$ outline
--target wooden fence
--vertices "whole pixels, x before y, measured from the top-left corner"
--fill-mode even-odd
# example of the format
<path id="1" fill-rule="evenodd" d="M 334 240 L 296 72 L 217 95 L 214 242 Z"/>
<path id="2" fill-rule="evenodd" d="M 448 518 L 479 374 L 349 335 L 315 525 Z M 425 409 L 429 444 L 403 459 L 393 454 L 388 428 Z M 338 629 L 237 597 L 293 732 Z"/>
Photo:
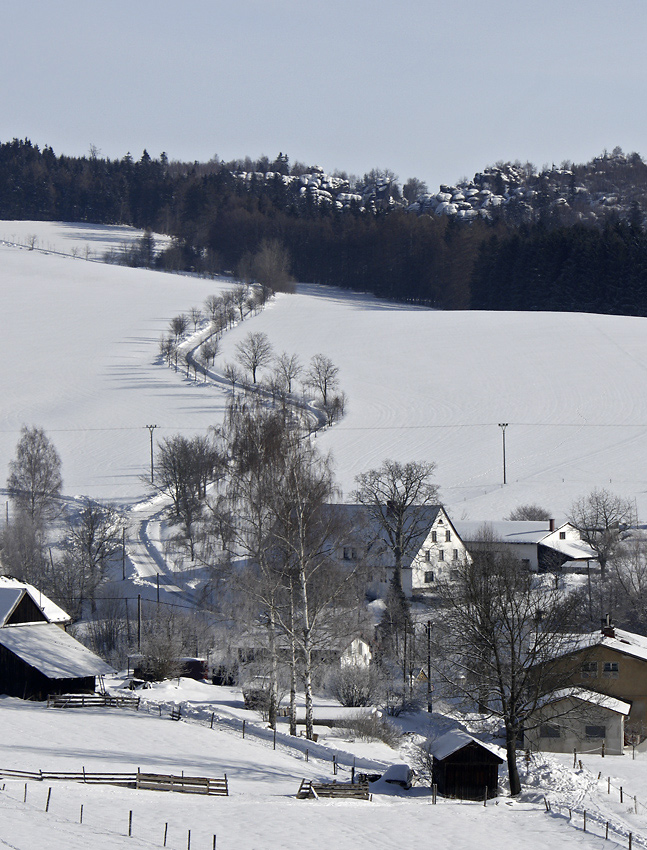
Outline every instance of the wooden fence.
<path id="1" fill-rule="evenodd" d="M 136 696 L 116 696 L 96 694 L 70 694 L 66 695 L 58 695 L 48 696 L 47 703 L 47 707 L 58 708 L 101 707 L 118 707 L 139 709 L 140 702 L 140 698 Z"/>
<path id="2" fill-rule="evenodd" d="M 311 780 L 303 779 L 297 793 L 297 799 L 320 798 L 318 797 L 368 800 L 370 799 L 369 786 L 368 782 L 352 783 L 318 783 Z"/>
<path id="3" fill-rule="evenodd" d="M 113 785 L 140 789 L 224 796 L 228 796 L 228 782 L 226 773 L 223 778 L 199 777 L 180 775 L 143 773 L 139 771 L 131 773 L 101 773 L 89 772 L 84 769 L 80 772 L 66 772 L 26 771 L 0 768 L 0 777 L 8 779 L 39 781 L 72 781 L 95 785 Z"/>

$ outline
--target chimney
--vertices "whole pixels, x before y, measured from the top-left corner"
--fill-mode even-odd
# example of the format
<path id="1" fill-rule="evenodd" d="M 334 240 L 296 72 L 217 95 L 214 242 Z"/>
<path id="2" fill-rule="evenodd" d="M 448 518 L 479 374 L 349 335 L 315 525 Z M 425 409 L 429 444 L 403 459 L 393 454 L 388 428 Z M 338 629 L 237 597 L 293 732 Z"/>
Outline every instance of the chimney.
<path id="1" fill-rule="evenodd" d="M 612 623 L 610 614 L 607 614 L 605 618 L 602 621 L 602 626 L 601 631 L 603 636 L 610 638 L 615 638 L 615 629 Z"/>
<path id="2" fill-rule="evenodd" d="M 554 532 L 555 530 L 555 520 L 554 518 L 550 518 L 549 521 L 549 530 L 550 532 Z"/>

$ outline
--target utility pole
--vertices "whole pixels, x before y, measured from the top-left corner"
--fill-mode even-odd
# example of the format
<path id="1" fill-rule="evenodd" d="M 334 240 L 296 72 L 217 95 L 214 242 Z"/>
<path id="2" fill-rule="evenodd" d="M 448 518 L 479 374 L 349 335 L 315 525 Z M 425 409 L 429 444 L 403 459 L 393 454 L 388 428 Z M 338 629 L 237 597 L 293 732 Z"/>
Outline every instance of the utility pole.
<path id="1" fill-rule="evenodd" d="M 428 620 L 426 625 L 427 639 L 427 707 L 428 713 L 432 713 L 433 708 L 432 701 L 431 661 L 431 636 L 432 624 L 431 620 Z"/>
<path id="2" fill-rule="evenodd" d="M 508 427 L 508 423 L 499 423 L 499 426 L 502 430 L 502 439 L 503 461 L 503 482 L 504 486 L 507 482 L 506 467 L 506 438 L 505 440 L 506 428 Z"/>
<path id="3" fill-rule="evenodd" d="M 151 480 L 151 484 L 153 484 L 154 478 L 154 465 L 153 442 L 153 434 L 154 430 L 159 426 L 156 425 L 149 425 L 145 426 L 149 431 L 150 435 L 150 460 Z"/>

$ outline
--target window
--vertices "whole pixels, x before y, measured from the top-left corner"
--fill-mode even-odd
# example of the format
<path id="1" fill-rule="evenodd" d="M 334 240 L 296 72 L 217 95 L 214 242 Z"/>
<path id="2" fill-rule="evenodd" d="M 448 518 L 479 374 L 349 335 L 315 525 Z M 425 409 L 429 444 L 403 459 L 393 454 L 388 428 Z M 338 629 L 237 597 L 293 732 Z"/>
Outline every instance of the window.
<path id="1" fill-rule="evenodd" d="M 597 678 L 598 672 L 598 662 L 594 661 L 590 661 L 582 663 L 581 668 L 581 678 Z"/>
<path id="2" fill-rule="evenodd" d="M 560 539 L 562 540 L 566 539 L 566 532 L 564 531 L 560 531 L 559 536 Z"/>
<path id="3" fill-rule="evenodd" d="M 438 551 L 438 560 L 443 561 L 444 561 L 444 552 L 442 549 Z"/>
<path id="4" fill-rule="evenodd" d="M 445 535 L 445 540 L 446 542 L 450 542 L 451 540 L 451 532 L 448 530 L 446 530 Z"/>
<path id="5" fill-rule="evenodd" d="M 542 724 L 540 727 L 540 736 L 543 738 L 559 738 L 561 733 L 558 727 L 551 724 Z"/>
<path id="6" fill-rule="evenodd" d="M 587 725 L 585 728 L 585 734 L 587 738 L 600 738 L 604 739 L 606 736 L 606 726 L 591 725 Z"/>
<path id="7" fill-rule="evenodd" d="M 456 569 L 452 569 L 454 570 L 450 570 L 450 579 L 451 581 L 455 581 L 459 580 L 460 576 L 460 571 Z"/>
<path id="8" fill-rule="evenodd" d="M 433 542 L 437 542 L 437 531 L 433 530 L 431 534 L 432 543 Z"/>
<path id="9" fill-rule="evenodd" d="M 424 575 L 424 579 L 425 583 L 430 583 L 434 581 L 434 572 L 432 571 L 425 571 Z"/>
<path id="10" fill-rule="evenodd" d="M 618 678 L 619 674 L 619 662 L 604 662 L 603 671 L 603 678 Z"/>
<path id="11" fill-rule="evenodd" d="M 453 550 L 453 555 L 452 559 L 453 561 L 457 561 L 459 558 L 459 551 L 456 549 Z"/>
<path id="12" fill-rule="evenodd" d="M 425 550 L 424 556 L 424 560 L 429 563 L 431 559 L 431 555 L 430 550 Z"/>
<path id="13" fill-rule="evenodd" d="M 343 552 L 343 560 L 357 560 L 357 550 L 353 547 L 344 547 Z"/>

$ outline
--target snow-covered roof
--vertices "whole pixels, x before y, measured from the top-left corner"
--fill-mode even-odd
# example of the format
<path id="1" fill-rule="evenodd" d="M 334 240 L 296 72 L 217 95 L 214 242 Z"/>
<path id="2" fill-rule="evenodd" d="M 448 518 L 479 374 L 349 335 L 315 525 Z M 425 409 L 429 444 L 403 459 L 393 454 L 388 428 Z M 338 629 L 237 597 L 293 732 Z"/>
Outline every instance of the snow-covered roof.
<path id="1" fill-rule="evenodd" d="M 393 550 L 385 538 L 385 533 L 373 515 L 371 509 L 361 504 L 336 504 L 330 506 L 339 516 L 340 520 L 348 524 L 352 531 L 350 543 L 361 541 L 367 548 L 364 556 L 370 560 L 373 566 L 392 566 L 394 562 Z M 405 529 L 409 522 L 415 522 L 416 528 L 403 557 L 411 562 L 419 552 L 440 513 L 450 523 L 450 527 L 455 529 L 455 525 L 447 518 L 442 505 L 428 505 L 426 506 L 417 506 L 411 514 L 411 519 L 405 521 Z"/>
<path id="2" fill-rule="evenodd" d="M 582 635 L 573 635 L 573 643 L 569 645 L 567 650 L 557 655 L 564 655 L 584 649 L 588 649 L 598 646 L 602 646 L 629 656 L 643 660 L 647 660 L 647 637 L 619 629 L 613 628 L 614 637 L 604 635 L 601 631 Z"/>
<path id="3" fill-rule="evenodd" d="M 508 543 L 528 543 L 535 544 L 551 533 L 548 521 L 456 521 L 454 525 L 461 538 L 465 542 L 473 542 L 482 540 L 485 531 L 492 536 L 492 540 Z"/>
<path id="4" fill-rule="evenodd" d="M 26 591 L 35 603 L 43 612 L 49 623 L 66 624 L 71 622 L 71 617 L 63 610 L 34 586 L 7 575 L 0 575 L 0 626 L 4 625 L 6 621 Z"/>
<path id="5" fill-rule="evenodd" d="M 442 760 L 453 753 L 462 749 L 471 743 L 475 743 L 489 751 L 503 762 L 504 761 L 501 748 L 495 745 L 483 742 L 463 730 L 455 730 L 445 734 L 436 740 L 430 749 L 433 756 L 438 760 Z"/>
<path id="6" fill-rule="evenodd" d="M 556 691 L 547 696 L 543 702 L 544 706 L 565 699 L 571 698 L 580 700 L 623 715 L 628 716 L 631 709 L 631 704 L 618 698 L 581 688 L 565 688 Z"/>
<path id="7" fill-rule="evenodd" d="M 560 539 L 558 532 L 569 527 L 573 532 L 573 528 L 568 522 L 552 530 L 548 521 L 517 521 L 506 520 L 485 522 L 469 521 L 458 521 L 453 523 L 463 542 L 481 542 L 486 534 L 495 542 L 502 542 L 508 544 L 542 544 L 569 557 L 570 560 L 596 560 L 596 555 L 589 545 L 578 539 Z"/>
<path id="8" fill-rule="evenodd" d="M 115 671 L 108 664 L 56 625 L 49 623 L 31 623 L 10 626 L 0 629 L 0 644 L 29 665 L 51 679 L 78 678 L 107 674 Z"/>

